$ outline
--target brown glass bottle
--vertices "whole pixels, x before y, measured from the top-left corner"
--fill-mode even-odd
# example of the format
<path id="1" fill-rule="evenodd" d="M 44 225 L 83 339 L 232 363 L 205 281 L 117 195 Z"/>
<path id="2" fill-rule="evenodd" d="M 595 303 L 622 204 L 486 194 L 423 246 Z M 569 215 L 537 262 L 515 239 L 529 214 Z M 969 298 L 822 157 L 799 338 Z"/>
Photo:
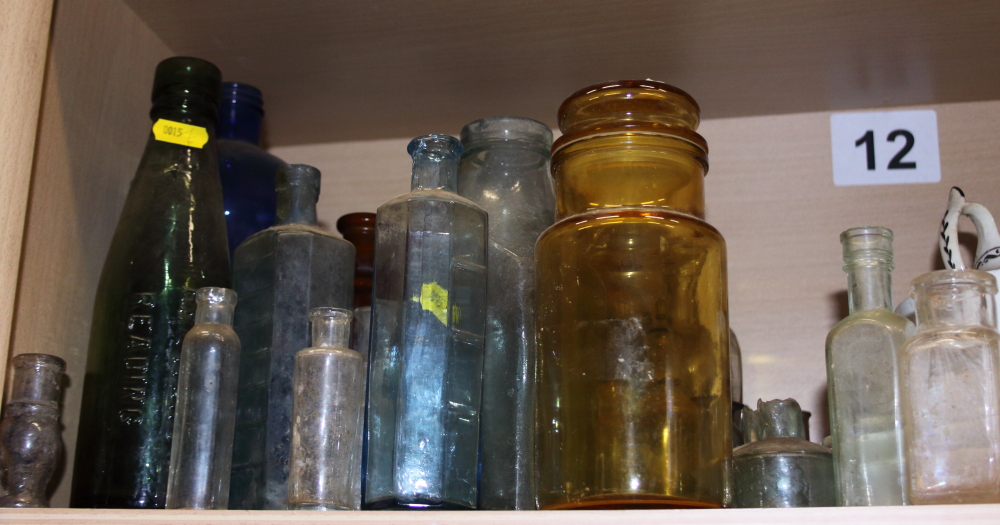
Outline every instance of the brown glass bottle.
<path id="1" fill-rule="evenodd" d="M 572 95 L 559 110 L 561 137 L 553 146 L 552 168 L 557 198 L 557 223 L 543 234 L 536 247 L 538 308 L 537 501 L 540 509 L 611 508 L 721 507 L 731 459 L 729 365 L 725 243 L 718 231 L 704 221 L 703 178 L 707 170 L 707 144 L 695 131 L 699 121 L 699 107 L 689 95 L 671 86 L 654 81 L 623 81 L 590 86 Z"/>
<path id="2" fill-rule="evenodd" d="M 346 240 L 354 244 L 356 251 L 354 286 L 354 308 L 367 307 L 371 306 L 375 232 L 375 221 L 376 217 L 375 213 L 358 212 L 344 215 L 339 218 L 336 224 L 337 229 Z"/>

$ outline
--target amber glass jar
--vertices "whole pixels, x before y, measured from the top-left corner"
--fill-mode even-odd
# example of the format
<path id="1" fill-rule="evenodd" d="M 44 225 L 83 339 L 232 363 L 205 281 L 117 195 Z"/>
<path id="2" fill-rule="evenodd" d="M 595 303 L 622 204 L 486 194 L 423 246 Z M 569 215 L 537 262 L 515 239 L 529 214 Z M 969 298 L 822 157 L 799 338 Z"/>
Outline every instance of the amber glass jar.
<path id="1" fill-rule="evenodd" d="M 732 450 L 731 436 L 725 243 L 720 233 L 704 221 L 703 178 L 707 171 L 707 144 L 696 132 L 700 109 L 691 97 L 677 88 L 655 81 L 622 81 L 590 86 L 570 96 L 559 110 L 559 125 L 564 134 L 553 146 L 552 168 L 557 198 L 557 223 L 542 235 L 536 247 L 538 308 L 537 499 L 539 509 L 612 508 L 719 507 L 723 502 Z"/>

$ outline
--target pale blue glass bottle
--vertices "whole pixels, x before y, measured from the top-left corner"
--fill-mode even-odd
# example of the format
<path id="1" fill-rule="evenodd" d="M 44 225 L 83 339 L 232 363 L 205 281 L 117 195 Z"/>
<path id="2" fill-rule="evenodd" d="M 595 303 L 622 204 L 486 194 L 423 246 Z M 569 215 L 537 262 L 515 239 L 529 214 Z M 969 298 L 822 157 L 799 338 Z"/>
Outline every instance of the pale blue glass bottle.
<path id="1" fill-rule="evenodd" d="M 455 194 L 458 162 L 462 148 L 458 139 L 441 134 L 415 138 L 407 148 L 413 159 L 412 192 L 384 203 L 377 211 L 371 352 L 370 361 L 364 508 L 413 508 L 476 509 L 479 417 L 482 380 L 486 292 L 486 247 L 487 213 L 476 204 Z"/>

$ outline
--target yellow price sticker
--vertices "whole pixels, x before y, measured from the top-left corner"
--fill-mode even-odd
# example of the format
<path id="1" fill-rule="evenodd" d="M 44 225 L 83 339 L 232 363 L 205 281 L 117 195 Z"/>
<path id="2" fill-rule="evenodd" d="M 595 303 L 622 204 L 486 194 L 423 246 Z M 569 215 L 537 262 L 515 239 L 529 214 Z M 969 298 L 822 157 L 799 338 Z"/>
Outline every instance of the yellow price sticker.
<path id="1" fill-rule="evenodd" d="M 156 140 L 169 143 L 201 149 L 207 142 L 209 137 L 206 129 L 202 127 L 163 119 L 158 119 L 154 124 L 152 129 Z"/>
<path id="2" fill-rule="evenodd" d="M 448 291 L 435 282 L 422 284 L 420 298 L 413 297 L 413 302 L 419 302 L 423 310 L 428 311 L 434 315 L 442 324 L 447 325 Z"/>

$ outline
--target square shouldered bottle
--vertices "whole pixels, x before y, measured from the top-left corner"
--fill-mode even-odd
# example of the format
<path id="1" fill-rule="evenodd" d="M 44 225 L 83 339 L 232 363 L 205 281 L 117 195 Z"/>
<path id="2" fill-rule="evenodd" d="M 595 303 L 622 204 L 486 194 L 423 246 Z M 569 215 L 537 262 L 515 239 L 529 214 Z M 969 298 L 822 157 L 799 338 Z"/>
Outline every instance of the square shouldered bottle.
<path id="1" fill-rule="evenodd" d="M 558 110 L 562 136 L 553 144 L 552 167 L 557 202 L 556 223 L 540 237 L 536 249 L 538 355 L 537 368 L 537 501 L 540 509 L 611 508 L 720 507 L 724 503 L 732 454 L 730 373 L 725 244 L 720 232 L 704 221 L 704 177 L 707 170 L 707 143 L 696 131 L 700 110 L 691 96 L 668 84 L 648 80 L 611 82 L 588 87 L 570 96 Z"/>
<path id="2" fill-rule="evenodd" d="M 234 288 L 242 300 L 235 312 L 234 326 L 242 345 L 229 505 L 233 509 L 287 509 L 294 355 L 309 344 L 309 310 L 318 307 L 350 308 L 352 304 L 355 250 L 353 245 L 317 226 L 316 204 L 320 188 L 320 171 L 308 165 L 284 165 L 277 171 L 277 225 L 253 235 L 237 248 L 234 259 Z"/>
<path id="3" fill-rule="evenodd" d="M 915 330 L 913 323 L 892 311 L 891 284 L 893 233 L 882 227 L 859 227 L 844 231 L 840 238 L 843 248 L 844 270 L 848 275 L 849 316 L 837 323 L 827 337 L 826 348 L 829 412 L 838 506 L 903 505 L 905 500 L 903 486 L 905 477 L 901 426 L 897 391 L 899 350 Z"/>
<path id="4" fill-rule="evenodd" d="M 431 135 L 415 138 L 407 148 L 413 159 L 412 191 L 387 202 L 377 209 L 372 333 L 369 369 L 364 501 L 364 508 L 412 508 L 475 509 L 477 504 L 477 470 L 485 322 L 487 255 L 486 249 L 487 213 L 476 204 L 455 194 L 457 166 L 462 149 L 459 140 L 446 135 Z"/>

